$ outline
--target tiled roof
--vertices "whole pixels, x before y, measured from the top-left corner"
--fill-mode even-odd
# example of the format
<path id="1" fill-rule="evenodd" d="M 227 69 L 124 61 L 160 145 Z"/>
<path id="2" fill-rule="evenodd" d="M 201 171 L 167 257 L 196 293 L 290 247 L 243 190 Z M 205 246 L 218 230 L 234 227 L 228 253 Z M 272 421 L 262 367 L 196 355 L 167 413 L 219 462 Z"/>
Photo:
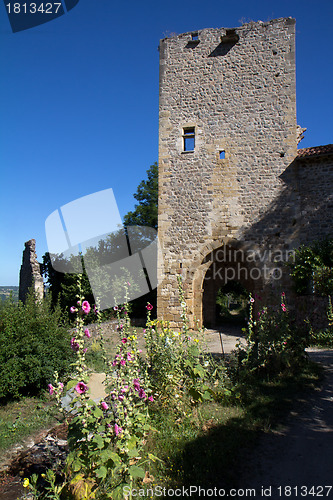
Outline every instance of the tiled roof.
<path id="1" fill-rule="evenodd" d="M 326 145 L 299 149 L 297 153 L 297 158 L 306 158 L 318 156 L 328 155 L 333 154 L 333 144 L 330 144 Z"/>

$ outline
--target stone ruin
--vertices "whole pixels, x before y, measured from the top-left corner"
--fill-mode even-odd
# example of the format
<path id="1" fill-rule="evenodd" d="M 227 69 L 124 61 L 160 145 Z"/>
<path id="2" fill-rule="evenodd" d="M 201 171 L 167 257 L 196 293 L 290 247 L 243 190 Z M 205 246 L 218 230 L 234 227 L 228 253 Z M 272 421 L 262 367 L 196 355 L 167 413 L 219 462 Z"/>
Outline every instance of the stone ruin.
<path id="1" fill-rule="evenodd" d="M 35 290 L 36 296 L 38 300 L 42 300 L 44 296 L 44 284 L 42 275 L 41 270 L 41 264 L 37 261 L 37 257 L 35 249 L 36 245 L 35 238 L 25 242 L 25 248 L 23 252 L 23 256 L 22 263 L 20 271 L 19 288 L 19 300 L 25 303 L 28 292 L 31 287 Z"/>

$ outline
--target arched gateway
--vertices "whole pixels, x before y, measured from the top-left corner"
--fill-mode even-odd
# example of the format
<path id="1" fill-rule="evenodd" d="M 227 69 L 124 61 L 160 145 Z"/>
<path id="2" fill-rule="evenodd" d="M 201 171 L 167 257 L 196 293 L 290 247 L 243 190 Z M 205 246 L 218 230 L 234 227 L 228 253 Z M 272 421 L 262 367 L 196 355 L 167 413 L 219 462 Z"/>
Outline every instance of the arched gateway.
<path id="1" fill-rule="evenodd" d="M 284 279 L 280 268 L 292 248 L 309 238 L 301 216 L 304 211 L 299 187 L 302 180 L 300 170 L 294 161 L 297 155 L 298 132 L 296 121 L 295 76 L 295 21 L 289 17 L 268 22 L 252 22 L 235 29 L 206 29 L 163 39 L 160 43 L 159 181 L 159 215 L 158 228 L 163 260 L 159 262 L 158 316 L 178 325 L 180 321 L 177 276 L 181 274 L 191 323 L 203 321 L 203 302 L 206 316 L 217 287 L 241 267 L 248 272 L 247 278 L 240 276 L 248 290 L 266 295 L 269 288 Z M 223 251 L 238 252 L 222 262 Z"/>

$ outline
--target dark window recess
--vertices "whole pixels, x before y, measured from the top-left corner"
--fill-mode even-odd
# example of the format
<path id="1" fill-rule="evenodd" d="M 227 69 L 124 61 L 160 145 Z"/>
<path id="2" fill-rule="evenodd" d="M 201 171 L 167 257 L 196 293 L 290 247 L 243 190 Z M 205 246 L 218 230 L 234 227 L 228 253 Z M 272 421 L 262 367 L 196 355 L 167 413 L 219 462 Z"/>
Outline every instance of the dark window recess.
<path id="1" fill-rule="evenodd" d="M 188 127 L 183 129 L 183 151 L 194 151 L 195 145 L 195 128 L 193 127 Z"/>
<path id="2" fill-rule="evenodd" d="M 220 150 L 219 153 L 219 159 L 225 159 L 225 150 Z"/>
<path id="3" fill-rule="evenodd" d="M 200 43 L 199 36 L 198 32 L 195 32 L 191 34 L 191 38 L 189 39 L 187 44 L 186 46 L 187 48 L 191 48 L 193 49 Z"/>
<path id="4" fill-rule="evenodd" d="M 221 43 L 229 43 L 233 44 L 237 43 L 239 39 L 239 35 L 236 33 L 236 29 L 227 29 L 225 35 L 224 35 L 220 37 Z"/>

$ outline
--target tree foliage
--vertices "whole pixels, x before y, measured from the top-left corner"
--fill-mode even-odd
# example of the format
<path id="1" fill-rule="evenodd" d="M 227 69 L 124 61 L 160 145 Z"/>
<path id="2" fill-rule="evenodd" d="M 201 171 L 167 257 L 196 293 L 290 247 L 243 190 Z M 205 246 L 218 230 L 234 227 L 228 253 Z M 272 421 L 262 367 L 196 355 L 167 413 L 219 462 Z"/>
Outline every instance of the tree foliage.
<path id="1" fill-rule="evenodd" d="M 57 259 L 64 270 L 72 268 L 76 260 L 82 264 L 83 270 L 82 286 L 85 298 L 94 303 L 93 295 L 84 263 L 95 266 L 95 280 L 103 294 L 110 293 L 113 298 L 114 292 L 107 290 L 112 288 L 112 284 L 108 282 L 102 266 L 124 258 L 128 251 L 127 238 L 124 239 L 124 230 L 119 230 L 119 233 L 112 234 L 98 242 L 97 246 L 87 249 L 84 256 L 72 256 L 68 261 L 60 254 Z M 134 210 L 127 213 L 124 218 L 124 226 L 144 226 L 157 229 L 158 197 L 158 166 L 156 162 L 147 170 L 147 180 L 142 180 L 138 187 L 134 197 L 138 202 Z M 43 255 L 43 273 L 46 278 L 52 298 L 53 306 L 59 301 L 61 308 L 68 311 L 77 292 L 77 280 L 78 274 L 62 273 L 55 270 L 52 265 L 49 253 Z M 147 301 L 156 304 L 155 290 L 136 303 L 140 309 Z M 133 247 L 138 248 L 144 248 L 145 235 L 138 232 Z M 134 281 L 128 276 L 125 281 Z M 114 283 L 114 287 L 119 288 L 119 283 Z M 97 286 L 95 282 L 94 291 Z M 87 318 L 92 320 L 95 318 Z"/>
<path id="2" fill-rule="evenodd" d="M 148 226 L 157 229 L 158 219 L 158 166 L 156 161 L 147 171 L 148 180 L 142 180 L 138 187 L 134 197 L 139 203 L 135 205 L 135 210 L 127 213 L 124 218 L 125 226 Z"/>

